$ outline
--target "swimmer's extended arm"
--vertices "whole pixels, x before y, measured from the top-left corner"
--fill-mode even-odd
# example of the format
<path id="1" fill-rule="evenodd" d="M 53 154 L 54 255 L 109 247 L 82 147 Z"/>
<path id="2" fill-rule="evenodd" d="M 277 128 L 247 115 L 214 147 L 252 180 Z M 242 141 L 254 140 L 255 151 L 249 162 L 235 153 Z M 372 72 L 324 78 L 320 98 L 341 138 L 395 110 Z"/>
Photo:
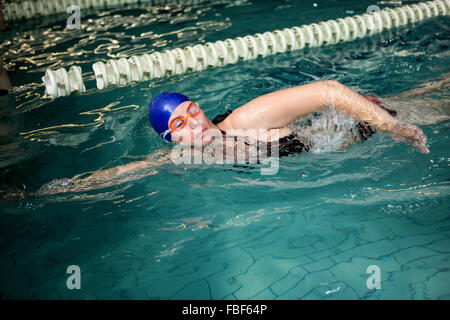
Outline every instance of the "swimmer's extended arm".
<path id="1" fill-rule="evenodd" d="M 92 172 L 89 176 L 81 178 L 85 174 L 79 174 L 69 179 L 56 179 L 44 185 L 35 192 L 28 195 L 47 195 L 64 193 L 69 192 L 74 192 L 85 191 L 112 186 L 121 184 L 128 181 L 137 180 L 146 176 L 157 173 L 154 169 L 169 161 L 168 155 L 161 156 L 166 150 L 160 150 L 146 157 L 146 160 L 136 161 L 123 165 L 103 170 L 99 170 Z"/>
<path id="2" fill-rule="evenodd" d="M 138 179 L 146 175 L 152 174 L 152 172 L 144 174 L 141 171 L 150 167 L 150 163 L 146 160 L 142 161 L 138 161 L 104 170 L 99 170 L 95 171 L 90 175 L 84 178 L 79 178 L 86 174 L 80 174 L 70 178 L 56 179 L 40 187 L 36 192 L 27 194 L 33 196 L 51 195 L 64 193 L 85 191 L 107 187 L 121 184 L 128 181 Z"/>
<path id="3" fill-rule="evenodd" d="M 371 126 L 379 131 L 385 131 L 391 134 L 396 141 L 406 141 L 419 148 L 421 152 L 428 152 L 426 145 L 426 138 L 418 127 L 400 123 L 386 111 L 356 92 L 335 80 L 325 80 L 272 92 L 258 97 L 237 109 L 226 119 L 228 127 L 246 129 L 265 129 L 282 128 L 299 118 L 327 107 L 332 106 L 337 110 L 342 111 L 354 119 L 366 122 Z"/>

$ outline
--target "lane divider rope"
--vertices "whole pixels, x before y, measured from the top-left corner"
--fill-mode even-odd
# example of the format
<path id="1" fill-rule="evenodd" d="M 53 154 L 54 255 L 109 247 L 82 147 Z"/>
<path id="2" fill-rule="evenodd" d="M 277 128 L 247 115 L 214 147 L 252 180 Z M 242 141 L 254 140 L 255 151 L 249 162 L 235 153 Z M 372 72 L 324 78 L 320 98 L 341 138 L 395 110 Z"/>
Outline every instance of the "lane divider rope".
<path id="1" fill-rule="evenodd" d="M 101 61 L 95 62 L 92 66 L 94 71 L 97 88 L 101 90 L 114 86 L 122 86 L 158 78 L 189 72 L 201 71 L 210 68 L 216 67 L 290 51 L 298 50 L 308 47 L 316 47 L 351 41 L 367 37 L 380 32 L 433 17 L 450 14 L 450 0 L 435 0 L 394 8 L 386 8 L 382 10 L 333 20 L 279 30 L 212 42 L 146 54 L 138 56 L 134 55 L 129 58 L 111 59 L 105 62 Z M 72 91 L 84 92 L 84 83 L 80 83 L 81 67 L 71 68 L 67 77 L 60 68 L 56 71 L 46 70 L 46 75 L 42 79 L 46 88 L 46 92 L 50 97 L 55 98 L 69 95 Z"/>

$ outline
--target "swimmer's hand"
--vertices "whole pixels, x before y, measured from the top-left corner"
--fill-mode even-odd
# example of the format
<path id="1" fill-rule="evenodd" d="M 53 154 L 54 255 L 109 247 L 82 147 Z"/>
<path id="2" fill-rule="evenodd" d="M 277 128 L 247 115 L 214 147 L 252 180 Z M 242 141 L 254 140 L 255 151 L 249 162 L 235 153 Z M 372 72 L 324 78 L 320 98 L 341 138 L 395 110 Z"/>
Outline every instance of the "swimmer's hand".
<path id="1" fill-rule="evenodd" d="M 50 182 L 45 184 L 38 189 L 35 193 L 35 195 L 50 195 L 69 192 L 74 191 L 76 183 L 77 185 L 77 181 L 75 178 L 74 180 L 66 178 L 62 178 L 64 179 L 55 179 Z"/>
<path id="2" fill-rule="evenodd" d="M 430 152 L 428 148 L 427 142 L 427 138 L 421 129 L 413 125 L 408 124 L 400 122 L 397 122 L 388 132 L 396 142 L 404 142 L 408 143 L 417 148 L 420 152 L 425 154 Z"/>
<path id="3" fill-rule="evenodd" d="M 9 189 L 1 190 L 0 191 L 0 198 L 2 199 L 11 200 L 25 197 L 25 191 L 18 188 L 7 188 Z"/>

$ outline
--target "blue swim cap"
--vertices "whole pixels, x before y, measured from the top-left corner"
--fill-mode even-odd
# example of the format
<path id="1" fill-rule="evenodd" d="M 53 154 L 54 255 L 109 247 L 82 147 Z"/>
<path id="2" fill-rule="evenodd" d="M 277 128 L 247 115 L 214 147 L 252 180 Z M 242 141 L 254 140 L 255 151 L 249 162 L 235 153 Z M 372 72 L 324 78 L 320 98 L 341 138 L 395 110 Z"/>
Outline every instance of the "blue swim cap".
<path id="1" fill-rule="evenodd" d="M 151 124 L 154 129 L 161 137 L 167 141 L 172 142 L 171 135 L 166 131 L 169 129 L 168 124 L 171 115 L 176 108 L 179 104 L 185 101 L 189 101 L 189 98 L 179 93 L 175 92 L 164 92 L 157 95 L 152 101 L 149 106 L 149 120 Z"/>

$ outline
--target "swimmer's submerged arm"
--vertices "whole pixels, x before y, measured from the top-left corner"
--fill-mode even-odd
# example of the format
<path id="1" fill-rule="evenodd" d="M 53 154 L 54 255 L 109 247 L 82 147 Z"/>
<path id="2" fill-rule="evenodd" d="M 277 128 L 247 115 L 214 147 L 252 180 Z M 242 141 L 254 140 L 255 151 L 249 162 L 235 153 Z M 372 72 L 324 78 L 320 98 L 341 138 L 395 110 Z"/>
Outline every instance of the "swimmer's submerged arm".
<path id="1" fill-rule="evenodd" d="M 90 176 L 82 179 L 77 179 L 78 175 L 73 178 L 82 186 L 91 185 L 114 185 L 122 183 L 126 181 L 138 179 L 149 174 L 142 171 L 149 169 L 156 168 L 169 161 L 169 154 L 164 154 L 167 150 L 162 149 L 148 156 L 145 160 L 137 161 L 107 169 L 94 171 Z"/>
<path id="2" fill-rule="evenodd" d="M 103 170 L 99 170 L 92 172 L 88 177 L 80 178 L 85 174 L 79 174 L 69 179 L 61 179 L 66 182 L 64 185 L 58 185 L 59 178 L 43 186 L 33 195 L 46 195 L 70 192 L 86 191 L 101 188 L 122 184 L 128 181 L 137 180 L 146 176 L 157 173 L 155 170 L 148 170 L 151 169 L 155 169 L 168 161 L 168 157 L 167 155 L 160 157 L 164 150 L 160 150 L 150 155 L 145 159 L 147 160 L 136 161 L 123 165 Z"/>

